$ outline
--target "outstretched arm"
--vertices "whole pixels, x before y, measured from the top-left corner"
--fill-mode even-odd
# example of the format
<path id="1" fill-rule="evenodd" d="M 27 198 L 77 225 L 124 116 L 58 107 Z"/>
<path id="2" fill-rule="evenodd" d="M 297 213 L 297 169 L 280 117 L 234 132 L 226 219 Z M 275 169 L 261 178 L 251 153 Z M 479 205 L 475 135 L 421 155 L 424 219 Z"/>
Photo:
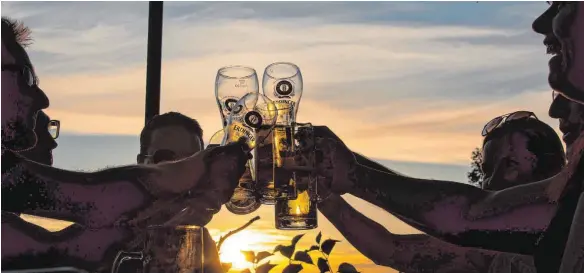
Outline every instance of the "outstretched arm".
<path id="1" fill-rule="evenodd" d="M 561 175 L 540 182 L 519 186 L 496 192 L 486 191 L 467 184 L 453 182 L 413 178 L 380 170 L 376 167 L 365 166 L 341 140 L 325 126 L 318 126 L 314 131 L 316 148 L 323 159 L 318 161 L 318 171 L 331 185 L 331 189 L 338 194 L 349 193 L 382 208 L 408 224 L 432 236 L 461 246 L 472 247 L 481 247 L 494 250 L 524 254 L 531 254 L 540 235 L 552 218 L 557 206 L 551 203 L 546 190 L 551 183 L 566 178 Z M 302 149 L 309 152 L 314 149 L 309 138 Z M 508 165 L 502 164 L 495 168 L 495 173 L 500 172 Z M 300 138 L 304 134 L 299 132 Z"/>
<path id="2" fill-rule="evenodd" d="M 379 265 L 388 266 L 400 271 L 412 273 L 417 272 L 434 272 L 438 273 L 459 272 L 488 272 L 489 268 L 497 266 L 493 262 L 496 256 L 501 253 L 476 249 L 459 247 L 439 240 L 425 234 L 397 235 L 391 233 L 383 227 L 352 208 L 345 200 L 338 196 L 332 196 L 319 205 L 319 209 L 327 218 L 345 237 L 354 246 L 364 255 Z M 513 256 L 507 255 L 500 258 L 509 259 Z M 516 256 L 524 260 L 532 258 Z M 533 265 L 529 264 L 527 268 L 533 269 Z M 531 271 L 518 271 L 522 273 Z"/>
<path id="3" fill-rule="evenodd" d="M 153 198 L 144 187 L 152 179 L 159 170 L 155 167 L 139 166 L 131 166 L 108 169 L 92 173 L 74 172 L 57 169 L 30 161 L 13 154 L 11 158 L 3 155 L 3 163 L 9 166 L 3 166 L 2 179 L 2 209 L 9 212 L 30 214 L 76 222 L 86 227 L 97 228 L 113 225 L 120 217 L 125 216 L 129 218 L 140 209 L 148 205 Z"/>
<path id="4" fill-rule="evenodd" d="M 553 216 L 556 206 L 549 203 L 545 191 L 551 180 L 511 188 L 496 192 L 485 191 L 470 185 L 455 182 L 419 179 L 379 171 L 363 166 L 356 166 L 354 186 L 349 193 L 376 205 L 395 215 L 409 224 L 431 235 L 455 244 L 472 247 L 483 247 L 488 249 L 528 254 L 532 252 L 535 243 Z"/>

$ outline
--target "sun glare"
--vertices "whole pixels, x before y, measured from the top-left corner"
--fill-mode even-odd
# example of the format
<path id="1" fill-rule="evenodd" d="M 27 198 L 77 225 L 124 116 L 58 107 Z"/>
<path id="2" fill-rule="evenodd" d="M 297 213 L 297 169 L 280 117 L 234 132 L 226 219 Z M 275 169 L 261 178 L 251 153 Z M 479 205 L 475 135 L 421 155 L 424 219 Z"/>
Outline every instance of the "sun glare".
<path id="1" fill-rule="evenodd" d="M 248 268 L 252 266 L 252 264 L 246 261 L 245 257 L 240 251 L 253 251 L 257 252 L 265 249 L 262 247 L 263 243 L 268 242 L 270 238 L 258 231 L 252 230 L 244 230 L 228 238 L 223 244 L 220 251 L 220 258 L 223 263 L 232 263 L 232 268 L 236 270 L 240 270 Z"/>

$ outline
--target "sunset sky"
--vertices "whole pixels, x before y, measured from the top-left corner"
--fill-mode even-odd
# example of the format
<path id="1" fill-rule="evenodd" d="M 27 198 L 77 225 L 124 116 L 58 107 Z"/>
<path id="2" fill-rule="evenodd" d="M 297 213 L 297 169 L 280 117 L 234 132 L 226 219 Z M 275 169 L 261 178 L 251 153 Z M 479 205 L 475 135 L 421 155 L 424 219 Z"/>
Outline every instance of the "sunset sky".
<path id="1" fill-rule="evenodd" d="M 214 80 L 218 67 L 239 64 L 255 67 L 260 78 L 268 64 L 278 61 L 291 61 L 301 68 L 304 79 L 304 93 L 300 105 L 298 120 L 327 125 L 355 151 L 397 167 L 401 171 L 412 175 L 464 181 L 471 150 L 481 144 L 480 132 L 485 122 L 498 115 L 518 110 L 532 110 L 541 119 L 556 128 L 557 123 L 546 115 L 551 96 L 547 83 L 547 58 L 541 37 L 531 30 L 531 23 L 548 5 L 544 2 L 229 2 L 165 2 L 164 11 L 162 93 L 161 111 L 178 111 L 197 119 L 204 129 L 206 141 L 221 126 L 214 95 Z M 2 2 L 2 15 L 20 19 L 33 30 L 34 43 L 28 51 L 40 79 L 40 85 L 50 97 L 51 105 L 47 112 L 52 118 L 61 119 L 63 136 L 56 151 L 55 165 L 59 167 L 89 169 L 110 165 L 133 163 L 138 149 L 137 136 L 143 126 L 148 3 L 144 2 Z M 273 208 L 263 206 L 257 213 L 246 216 L 234 216 L 223 209 L 209 226 L 214 236 L 235 228 L 257 214 L 263 217 L 248 230 L 250 248 L 256 250 L 272 250 L 274 245 L 297 234 L 273 230 Z M 365 272 L 394 272 L 387 268 L 375 266 L 343 241 L 333 252 L 333 265 L 346 259 Z M 412 230 L 380 210 L 349 196 L 352 204 L 396 233 L 408 233 Z M 74 157 L 80 151 L 66 139 L 75 137 L 92 137 L 95 146 L 82 150 L 93 156 L 81 162 Z M 327 236 L 342 240 L 342 236 L 321 216 L 319 229 Z M 303 241 L 307 246 L 317 231 L 307 234 Z"/>

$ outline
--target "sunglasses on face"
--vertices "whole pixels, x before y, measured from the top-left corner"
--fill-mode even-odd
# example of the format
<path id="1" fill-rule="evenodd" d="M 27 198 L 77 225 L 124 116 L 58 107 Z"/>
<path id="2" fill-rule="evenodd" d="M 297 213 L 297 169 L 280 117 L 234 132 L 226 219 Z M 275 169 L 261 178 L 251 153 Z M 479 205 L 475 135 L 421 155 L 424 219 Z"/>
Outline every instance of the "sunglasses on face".
<path id="1" fill-rule="evenodd" d="M 57 139 L 59 137 L 60 127 L 60 121 L 58 120 L 50 120 L 48 124 L 48 130 L 53 139 Z"/>
<path id="2" fill-rule="evenodd" d="M 537 118 L 533 112 L 525 111 L 519 111 L 507 114 L 495 118 L 488 122 L 484 127 L 482 131 L 482 136 L 484 137 L 491 133 L 492 131 L 501 126 L 508 121 L 524 119 L 533 118 L 537 119 Z"/>
<path id="3" fill-rule="evenodd" d="M 23 80 L 24 83 L 29 87 L 37 86 L 38 84 L 38 79 L 33 73 L 31 68 L 25 65 L 7 64 L 9 65 L 2 65 L 1 70 L 4 71 L 8 71 L 12 72 L 17 73 L 18 77 Z"/>
<path id="4" fill-rule="evenodd" d="M 144 155 L 140 155 L 141 159 L 141 161 L 146 163 L 149 164 L 156 164 L 164 162 L 173 161 L 177 160 L 177 155 L 172 151 L 164 149 L 160 149 L 162 150 L 158 150 L 151 155 L 148 154 Z"/>

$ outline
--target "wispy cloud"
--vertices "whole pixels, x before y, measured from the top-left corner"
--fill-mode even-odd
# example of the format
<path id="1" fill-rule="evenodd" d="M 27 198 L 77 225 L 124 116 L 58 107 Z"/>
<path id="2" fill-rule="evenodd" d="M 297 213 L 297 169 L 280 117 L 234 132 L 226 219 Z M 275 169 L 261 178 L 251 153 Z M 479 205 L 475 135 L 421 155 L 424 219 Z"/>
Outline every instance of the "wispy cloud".
<path id="1" fill-rule="evenodd" d="M 179 110 L 198 119 L 210 135 L 219 129 L 218 115 L 213 96 L 215 72 L 219 67 L 230 64 L 243 64 L 255 67 L 261 76 L 263 67 L 274 61 L 292 61 L 301 67 L 305 81 L 299 119 L 331 126 L 356 150 L 375 157 L 411 161 L 466 163 L 470 150 L 479 144 L 481 125 L 495 115 L 519 109 L 531 109 L 544 118 L 548 99 L 545 72 L 545 58 L 539 37 L 526 26 L 488 24 L 470 20 L 434 22 L 429 14 L 450 11 L 454 17 L 472 13 L 482 18 L 478 6 L 497 11 L 493 16 L 505 21 L 520 4 L 467 3 L 438 5 L 421 3 L 242 3 L 173 3 L 167 3 L 163 43 L 162 110 Z M 30 50 L 44 88 L 52 100 L 50 112 L 62 119 L 65 130 L 76 132 L 137 134 L 143 125 L 147 12 L 146 3 L 72 3 L 10 3 L 3 6 L 3 13 L 11 12 L 32 26 L 37 41 Z M 389 14 L 384 20 L 367 20 L 364 14 Z M 526 8 L 535 12 L 535 5 L 529 4 Z M 419 18 L 407 24 L 407 18 Z"/>

